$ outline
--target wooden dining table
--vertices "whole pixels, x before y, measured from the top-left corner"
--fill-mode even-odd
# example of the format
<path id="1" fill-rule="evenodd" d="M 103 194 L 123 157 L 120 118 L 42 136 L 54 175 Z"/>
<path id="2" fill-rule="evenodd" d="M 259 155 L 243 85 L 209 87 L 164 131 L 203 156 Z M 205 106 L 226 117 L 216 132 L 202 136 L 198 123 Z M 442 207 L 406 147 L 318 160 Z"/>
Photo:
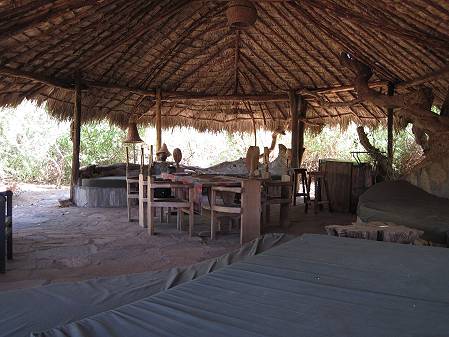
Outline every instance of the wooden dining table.
<path id="1" fill-rule="evenodd" d="M 211 194 L 211 188 L 215 186 L 236 187 L 242 187 L 241 204 L 242 213 L 241 218 L 241 244 L 245 243 L 259 237 L 262 233 L 263 228 L 261 215 L 263 206 L 262 199 L 263 184 L 269 182 L 270 180 L 258 178 L 250 179 L 248 177 L 240 176 L 218 175 L 203 174 L 197 175 L 182 173 L 161 173 L 160 178 L 177 182 L 182 182 L 188 184 L 193 184 L 194 188 L 195 211 L 202 215 L 203 206 L 210 206 Z M 280 219 L 280 225 L 288 227 L 288 220 L 289 206 L 281 206 Z M 206 202 L 202 196 L 207 195 L 207 200 Z"/>
<path id="2" fill-rule="evenodd" d="M 195 211 L 201 214 L 203 206 L 210 206 L 210 193 L 211 187 L 216 186 L 236 187 L 240 187 L 245 177 L 234 176 L 216 175 L 205 174 L 203 175 L 194 175 L 182 173 L 165 173 L 161 173 L 160 177 L 165 180 L 169 180 L 175 182 L 181 182 L 187 184 L 192 184 L 194 187 L 194 195 Z M 203 197 L 204 194 L 208 197 L 207 204 Z"/>

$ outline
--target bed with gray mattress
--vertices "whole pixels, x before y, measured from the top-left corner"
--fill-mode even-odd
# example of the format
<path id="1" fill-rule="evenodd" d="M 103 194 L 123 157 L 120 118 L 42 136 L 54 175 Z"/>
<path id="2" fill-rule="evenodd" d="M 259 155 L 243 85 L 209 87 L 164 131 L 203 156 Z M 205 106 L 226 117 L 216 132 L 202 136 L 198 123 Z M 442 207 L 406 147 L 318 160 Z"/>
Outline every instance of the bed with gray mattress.
<path id="1" fill-rule="evenodd" d="M 19 337 L 28 336 L 34 331 L 41 331 L 72 322 L 109 310 L 143 299 L 162 291 L 197 278 L 208 273 L 214 272 L 228 265 L 238 262 L 290 240 L 294 237 L 285 234 L 271 233 L 263 236 L 246 244 L 237 250 L 216 258 L 185 267 L 179 267 L 157 272 L 148 272 L 112 277 L 106 277 L 77 282 L 57 283 L 39 287 L 0 292 L 0 337 Z"/>
<path id="2" fill-rule="evenodd" d="M 384 182 L 375 185 L 368 190 L 359 198 L 357 214 L 360 219 L 365 222 L 376 221 L 391 222 L 413 228 L 419 229 L 424 231 L 423 238 L 441 244 L 448 244 L 449 222 L 449 199 L 442 198 L 432 195 L 405 181 L 395 181 L 393 182 Z"/>
<path id="3" fill-rule="evenodd" d="M 31 336 L 50 337 L 66 336 L 79 337 L 110 336 L 130 337 L 159 336 L 305 336 L 312 337 L 325 336 L 344 337 L 353 336 L 374 337 L 447 336 L 449 331 L 449 250 L 445 248 L 416 246 L 318 235 L 304 235 L 264 252 L 172 288 L 129 304 L 42 332 L 36 332 Z"/>

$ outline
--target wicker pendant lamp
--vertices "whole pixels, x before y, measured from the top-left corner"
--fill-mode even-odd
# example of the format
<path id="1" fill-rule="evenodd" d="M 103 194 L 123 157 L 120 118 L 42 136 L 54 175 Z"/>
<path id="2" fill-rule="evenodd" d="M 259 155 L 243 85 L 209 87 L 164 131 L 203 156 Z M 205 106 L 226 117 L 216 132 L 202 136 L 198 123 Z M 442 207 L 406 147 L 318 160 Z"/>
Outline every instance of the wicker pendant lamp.
<path id="1" fill-rule="evenodd" d="M 128 131 L 126 139 L 123 142 L 127 144 L 130 144 L 143 143 L 143 141 L 140 137 L 138 132 L 137 125 L 135 122 L 129 122 L 128 127 Z"/>
<path id="2" fill-rule="evenodd" d="M 256 22 L 257 18 L 257 11 L 255 6 L 253 2 L 248 0 L 230 0 L 228 3 L 228 7 L 226 11 L 226 15 L 228 20 L 228 25 L 233 29 L 245 29 L 251 26 Z"/>

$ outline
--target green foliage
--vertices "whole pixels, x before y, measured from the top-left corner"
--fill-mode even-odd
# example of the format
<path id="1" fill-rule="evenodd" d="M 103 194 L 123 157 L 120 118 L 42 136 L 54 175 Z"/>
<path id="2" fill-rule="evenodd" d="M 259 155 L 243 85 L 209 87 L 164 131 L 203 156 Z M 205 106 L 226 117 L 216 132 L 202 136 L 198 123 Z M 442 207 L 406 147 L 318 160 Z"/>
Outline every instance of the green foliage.
<path id="1" fill-rule="evenodd" d="M 6 177 L 17 181 L 62 184 L 67 184 L 70 180 L 72 145 L 70 137 L 70 126 L 68 122 L 59 122 L 49 117 L 45 110 L 37 107 L 30 102 L 26 102 L 15 109 L 0 109 L 0 181 Z M 175 128 L 163 131 L 163 139 L 171 151 L 177 146 L 183 151 L 183 164 L 195 166 L 206 167 L 226 161 L 231 161 L 244 157 L 249 146 L 254 144 L 254 134 L 201 133 L 189 128 Z M 80 156 L 81 166 L 95 164 L 109 164 L 125 161 L 125 153 L 122 141 L 125 136 L 125 131 L 105 123 L 96 123 L 82 126 Z M 345 160 L 354 160 L 351 151 L 364 151 L 358 139 L 355 125 L 351 125 L 344 132 L 337 127 L 325 127 L 319 135 L 307 132 L 305 136 L 306 151 L 303 160 L 303 165 L 310 169 L 316 169 L 319 159 L 330 158 Z M 410 128 L 399 132 L 395 136 L 394 168 L 397 175 L 405 173 L 419 161 L 422 155 L 421 149 L 414 141 Z M 387 143 L 387 131 L 383 126 L 373 130 L 366 130 L 373 145 L 386 152 Z M 271 144 L 271 132 L 257 132 L 257 143 L 262 148 Z M 155 133 L 154 128 L 139 131 L 145 140 L 153 140 Z M 279 137 L 278 142 L 290 147 L 291 134 Z M 270 156 L 271 160 L 277 157 L 277 147 Z M 366 161 L 371 158 L 360 156 Z"/>
<path id="2" fill-rule="evenodd" d="M 0 153 L 2 172 L 2 177 L 9 177 L 23 181 L 48 181 L 47 176 L 47 170 L 50 162 L 47 154 L 51 146 L 61 134 L 62 129 L 58 123 L 50 118 L 43 109 L 38 109 L 33 105 L 29 103 L 25 103 L 16 109 L 0 109 Z"/>
<path id="3" fill-rule="evenodd" d="M 72 155 L 72 143 L 70 137 L 70 124 L 66 122 L 61 123 L 49 117 L 45 110 L 27 102 L 15 109 L 0 109 L 0 177 L 7 177 L 24 182 L 31 182 L 65 184 L 69 183 Z M 81 166 L 93 164 L 108 164 L 125 161 L 125 153 L 122 142 L 125 132 L 106 123 L 95 123 L 81 126 L 81 149 L 80 162 Z"/>
<path id="4" fill-rule="evenodd" d="M 321 133 L 317 135 L 306 132 L 305 139 L 305 143 L 306 151 L 303 158 L 303 166 L 309 169 L 317 169 L 319 159 L 329 158 L 343 160 L 354 161 L 355 159 L 351 152 L 361 151 L 365 151 L 360 143 L 356 129 L 356 125 L 352 124 L 347 129 L 343 131 L 338 127 L 325 127 Z M 406 173 L 422 159 L 422 150 L 415 141 L 410 127 L 405 130 L 401 130 L 394 135 L 394 147 L 393 168 L 396 176 L 400 176 Z M 387 130 L 383 125 L 375 129 L 366 130 L 371 144 L 386 154 L 387 150 Z M 359 159 L 364 162 L 370 162 L 372 159 L 367 155 L 359 155 Z M 289 140 L 284 137 L 283 141 L 287 144 Z"/>

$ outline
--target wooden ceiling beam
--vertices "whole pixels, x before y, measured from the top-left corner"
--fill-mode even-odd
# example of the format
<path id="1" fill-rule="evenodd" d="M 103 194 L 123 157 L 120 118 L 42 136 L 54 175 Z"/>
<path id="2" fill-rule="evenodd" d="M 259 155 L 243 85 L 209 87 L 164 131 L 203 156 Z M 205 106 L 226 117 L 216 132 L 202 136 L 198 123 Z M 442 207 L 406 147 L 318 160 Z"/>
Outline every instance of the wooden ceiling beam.
<path id="1" fill-rule="evenodd" d="M 266 99 L 270 101 L 279 101 L 288 100 L 288 93 L 269 93 L 245 95 L 210 95 L 198 93 L 171 91 L 165 91 L 163 96 L 167 99 L 190 100 L 209 100 L 213 98 L 218 101 L 229 100 L 247 100 L 262 101 Z M 45 85 L 66 90 L 75 90 L 75 83 L 73 79 L 68 79 L 54 78 L 21 70 L 5 67 L 0 67 L 0 75 L 15 78 L 20 78 L 41 83 Z M 125 91 L 143 96 L 156 97 L 155 88 L 146 89 L 88 80 L 82 80 L 83 90 L 88 88 L 107 89 Z M 400 82 L 396 84 L 396 89 L 405 89 L 414 86 L 445 78 L 449 78 L 449 65 L 436 71 L 424 75 L 409 81 Z M 310 90 L 300 89 L 296 93 L 306 95 L 311 92 L 314 94 L 325 94 L 345 92 L 355 90 L 354 85 L 344 85 L 332 87 L 311 89 Z M 388 86 L 388 82 L 383 81 L 376 81 L 369 83 L 369 88 L 376 88 Z"/>

